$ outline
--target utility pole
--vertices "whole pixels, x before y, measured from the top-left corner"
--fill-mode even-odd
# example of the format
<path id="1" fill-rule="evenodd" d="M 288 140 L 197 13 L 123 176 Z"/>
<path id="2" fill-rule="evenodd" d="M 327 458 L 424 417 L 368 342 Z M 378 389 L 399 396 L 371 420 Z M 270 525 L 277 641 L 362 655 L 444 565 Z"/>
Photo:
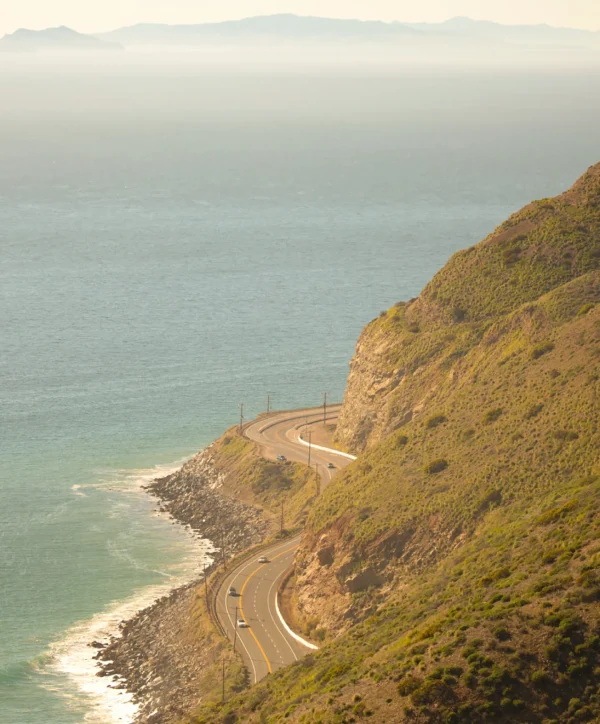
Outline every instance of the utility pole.
<path id="1" fill-rule="evenodd" d="M 323 419 L 324 425 L 326 424 L 327 416 L 327 392 L 324 392 L 324 404 L 323 402 L 324 415 Z"/>
<path id="2" fill-rule="evenodd" d="M 225 700 L 225 656 L 223 656 L 222 671 L 222 701 L 224 704 Z"/>
<path id="3" fill-rule="evenodd" d="M 207 580 L 206 571 L 206 564 L 205 562 L 203 567 L 204 573 L 204 583 L 205 591 L 206 605 L 208 609 L 208 603 L 209 599 L 208 592 Z"/>
<path id="4" fill-rule="evenodd" d="M 270 411 L 270 394 L 267 394 L 267 413 L 271 412 Z"/>
<path id="5" fill-rule="evenodd" d="M 312 437 L 312 430 L 308 430 L 308 440 L 309 444 L 308 455 L 308 467 L 310 467 L 311 461 L 311 457 Z"/>
<path id="6" fill-rule="evenodd" d="M 234 654 L 236 649 L 237 629 L 238 629 L 237 618 L 238 614 L 237 613 L 238 609 L 237 604 L 235 609 L 234 626 L 235 624 L 234 633 L 234 637 L 233 648 Z"/>
<path id="7" fill-rule="evenodd" d="M 241 435 L 243 431 L 243 425 L 244 417 L 243 413 L 244 409 L 244 403 L 240 403 L 240 418 L 239 431 Z"/>
<path id="8" fill-rule="evenodd" d="M 281 507 L 281 514 L 280 527 L 280 531 L 282 534 L 284 527 L 284 503 L 282 500 Z"/>
<path id="9" fill-rule="evenodd" d="M 221 531 L 221 542 L 222 556 L 223 568 L 226 569 L 226 560 L 225 553 L 224 536 L 223 531 Z"/>

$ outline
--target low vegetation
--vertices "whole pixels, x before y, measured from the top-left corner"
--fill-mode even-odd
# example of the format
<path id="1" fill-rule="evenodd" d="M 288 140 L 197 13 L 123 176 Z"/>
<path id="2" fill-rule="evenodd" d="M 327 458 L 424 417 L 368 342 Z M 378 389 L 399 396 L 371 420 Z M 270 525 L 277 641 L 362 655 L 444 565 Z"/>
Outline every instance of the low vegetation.
<path id="1" fill-rule="evenodd" d="M 224 474 L 224 481 L 226 492 L 243 501 L 262 508 L 266 516 L 270 518 L 275 530 L 280 525 L 281 509 L 282 503 L 284 511 L 284 524 L 290 531 L 304 526 L 310 508 L 316 499 L 319 486 L 315 471 L 292 461 L 272 461 L 261 456 L 255 444 L 240 434 L 237 428 L 232 428 L 214 444 L 213 450 L 216 465 Z"/>
<path id="2" fill-rule="evenodd" d="M 303 543 L 296 560 L 295 599 L 304 616 L 325 632 L 323 648 L 262 682 L 250 692 L 200 710 L 193 722 L 303 722 L 307 724 L 346 724 L 360 721 L 435 724 L 506 722 L 549 724 L 600 721 L 600 227 L 600 166 L 590 170 L 567 195 L 529 205 L 480 244 L 455 256 L 416 300 L 396 306 L 373 322 L 361 337 L 338 433 L 341 444 L 365 451 L 316 502 L 308 517 Z M 355 588 L 360 576 L 366 582 L 362 591 Z"/>

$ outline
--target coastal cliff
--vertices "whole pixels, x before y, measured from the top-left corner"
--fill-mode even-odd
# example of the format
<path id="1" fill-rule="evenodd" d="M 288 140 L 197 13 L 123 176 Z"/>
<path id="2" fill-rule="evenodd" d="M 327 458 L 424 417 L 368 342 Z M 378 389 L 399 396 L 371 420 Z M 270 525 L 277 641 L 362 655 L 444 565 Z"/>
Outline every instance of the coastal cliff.
<path id="1" fill-rule="evenodd" d="M 216 710 L 200 711 L 193 722 L 273 722 L 282 720 L 317 723 L 358 721 L 439 723 L 596 721 L 600 716 L 598 688 L 600 660 L 600 464 L 600 165 L 592 168 L 565 195 L 529 204 L 478 245 L 455 255 L 415 300 L 396 305 L 366 327 L 358 343 L 336 436 L 340 445 L 362 454 L 336 478 L 311 510 L 295 565 L 294 598 L 299 619 L 317 621 L 326 641 L 321 650 Z"/>

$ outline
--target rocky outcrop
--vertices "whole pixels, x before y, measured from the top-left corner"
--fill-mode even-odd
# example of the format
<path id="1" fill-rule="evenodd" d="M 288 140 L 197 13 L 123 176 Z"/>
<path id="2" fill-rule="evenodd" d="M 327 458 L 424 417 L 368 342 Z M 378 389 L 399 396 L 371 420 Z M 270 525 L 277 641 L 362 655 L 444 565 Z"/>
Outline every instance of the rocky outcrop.
<path id="1" fill-rule="evenodd" d="M 100 650 L 96 656 L 102 667 L 98 675 L 113 678 L 113 686 L 132 692 L 139 707 L 138 724 L 168 724 L 178 722 L 205 698 L 213 683 L 206 680 L 222 654 L 224 643 L 212 628 L 203 608 L 204 583 L 200 580 L 173 591 L 127 622 L 123 622 L 120 633 L 105 646 L 100 641 L 92 644 Z M 161 500 L 160 509 L 204 539 L 210 540 L 230 557 L 262 541 L 270 528 L 260 510 L 228 496 L 223 489 L 226 474 L 215 464 L 214 445 L 191 458 L 178 472 L 147 485 L 148 491 Z M 228 674 L 228 679 L 243 676 L 240 669 Z M 220 561 L 220 550 L 215 555 L 216 564 Z"/>
<path id="2" fill-rule="evenodd" d="M 198 685 L 215 658 L 216 652 L 210 637 L 190 635 L 189 629 L 196 597 L 202 595 L 196 583 L 174 591 L 124 624 L 120 635 L 97 655 L 102 664 L 101 675 L 113 678 L 116 686 L 134 693 L 139 709 L 138 722 L 145 724 L 158 724 L 164 722 L 177 722 L 201 701 L 205 692 Z"/>
<path id="3" fill-rule="evenodd" d="M 389 353 L 397 342 L 397 336 L 393 329 L 388 333 L 381 329 L 377 319 L 373 321 L 362 333 L 358 342 L 355 354 L 350 364 L 350 370 L 343 405 L 336 430 L 336 442 L 353 451 L 361 451 L 381 437 L 382 431 L 386 429 L 390 412 L 389 405 L 392 393 L 405 379 L 405 369 L 390 369 L 387 360 Z M 412 415 L 411 410 L 406 410 L 408 420 Z"/>
<path id="4" fill-rule="evenodd" d="M 168 513 L 177 521 L 189 527 L 203 538 L 210 540 L 219 549 L 223 547 L 229 557 L 263 540 L 268 531 L 268 524 L 259 508 L 245 504 L 223 493 L 223 487 L 227 474 L 216 466 L 212 445 L 192 458 L 177 472 L 164 478 L 156 480 L 147 487 L 148 491 L 161 500 L 161 510 Z"/>

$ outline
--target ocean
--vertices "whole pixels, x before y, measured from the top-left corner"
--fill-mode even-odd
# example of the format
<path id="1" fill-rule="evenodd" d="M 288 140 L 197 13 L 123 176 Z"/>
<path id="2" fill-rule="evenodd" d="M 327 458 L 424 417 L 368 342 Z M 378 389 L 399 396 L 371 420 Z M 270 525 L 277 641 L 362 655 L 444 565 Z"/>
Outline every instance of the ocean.
<path id="1" fill-rule="evenodd" d="M 156 504 L 141 491 L 143 483 L 172 469 L 237 421 L 242 401 L 248 418 L 265 409 L 267 393 L 276 408 L 319 405 L 326 390 L 330 401 L 342 399 L 349 361 L 362 326 L 397 301 L 414 297 L 454 251 L 473 244 L 531 199 L 559 194 L 600 157 L 600 74 L 568 72 L 351 71 L 271 72 L 153 64 L 63 66 L 57 62 L 1 60 L 0 69 L 0 724 L 108 724 L 131 721 L 136 706 L 95 674 L 89 642 L 115 632 L 119 622 L 201 569 L 211 543 L 198 540 L 157 513 Z"/>

